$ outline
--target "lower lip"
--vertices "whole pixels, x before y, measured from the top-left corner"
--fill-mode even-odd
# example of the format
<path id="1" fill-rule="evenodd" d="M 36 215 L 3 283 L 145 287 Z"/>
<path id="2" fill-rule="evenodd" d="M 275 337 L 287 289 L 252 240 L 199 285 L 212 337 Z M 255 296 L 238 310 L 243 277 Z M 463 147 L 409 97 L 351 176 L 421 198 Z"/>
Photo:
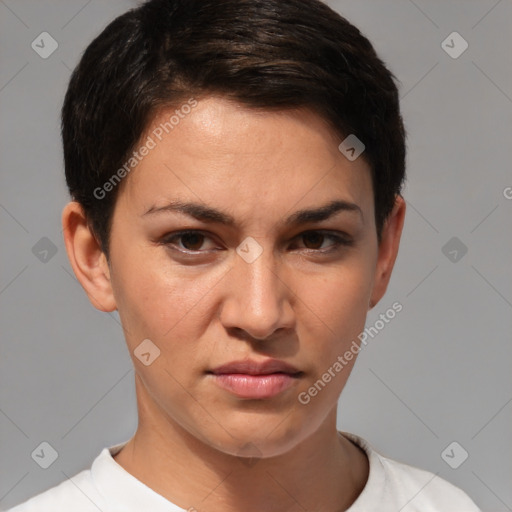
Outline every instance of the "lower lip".
<path id="1" fill-rule="evenodd" d="M 213 374 L 216 383 L 222 388 L 236 395 L 241 398 L 252 399 L 264 399 L 273 397 L 294 385 L 298 376 L 289 374 L 275 373 L 277 374 L 259 375 L 237 374 Z"/>

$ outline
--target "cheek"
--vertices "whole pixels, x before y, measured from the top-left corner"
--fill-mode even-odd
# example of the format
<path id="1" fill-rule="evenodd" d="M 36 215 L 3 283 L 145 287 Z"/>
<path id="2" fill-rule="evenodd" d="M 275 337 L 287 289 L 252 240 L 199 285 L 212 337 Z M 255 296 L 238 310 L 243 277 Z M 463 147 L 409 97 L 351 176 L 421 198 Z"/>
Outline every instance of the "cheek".
<path id="1" fill-rule="evenodd" d="M 222 275 L 221 271 L 200 275 L 189 268 L 178 268 L 162 250 L 160 254 L 143 253 L 137 254 L 128 254 L 117 267 L 113 282 L 114 293 L 128 344 L 132 349 L 142 340 L 148 338 L 154 341 L 162 351 L 183 350 L 186 346 L 190 347 L 190 343 L 184 343 L 200 335 L 205 316 L 203 312 L 209 303 L 210 293 Z"/>
<path id="2" fill-rule="evenodd" d="M 352 266 L 350 273 L 341 270 L 329 279 L 318 279 L 316 285 L 310 281 L 303 311 L 303 319 L 310 319 L 301 324 L 299 319 L 299 326 L 303 331 L 301 336 L 301 360 L 310 362 L 308 369 L 309 377 L 299 391 L 298 402 L 315 422 L 321 421 L 325 414 L 335 406 L 355 364 L 359 350 L 360 341 L 358 337 L 364 328 L 371 288 L 371 276 L 362 266 L 357 273 Z"/>
<path id="3" fill-rule="evenodd" d="M 326 293 L 330 295 L 330 300 L 324 305 L 329 316 L 328 321 L 332 331 L 341 335 L 336 344 L 345 344 L 348 338 L 352 339 L 363 329 L 366 318 L 371 287 L 368 282 L 368 276 L 364 275 L 359 280 L 352 276 L 350 280 L 342 280 L 333 284 Z"/>
<path id="4" fill-rule="evenodd" d="M 347 335 L 357 335 L 364 327 L 373 281 L 372 267 L 361 259 L 356 265 L 341 266 L 316 279 L 308 278 L 301 285 L 301 293 L 300 297 L 303 301 L 320 320 L 326 333 L 332 342 L 334 336 L 338 342 L 343 342 Z"/>
<path id="5" fill-rule="evenodd" d="M 328 403 L 333 407 L 348 378 L 357 358 L 360 341 L 358 337 L 364 328 L 372 286 L 373 273 L 371 258 L 366 259 L 360 254 L 345 265 L 341 265 L 332 271 L 316 278 L 310 278 L 302 286 L 302 297 L 304 301 L 302 312 L 298 317 L 301 342 L 302 361 L 312 362 L 308 369 L 311 377 L 302 390 L 311 400 L 310 406 L 319 414 L 321 409 L 326 408 Z"/>

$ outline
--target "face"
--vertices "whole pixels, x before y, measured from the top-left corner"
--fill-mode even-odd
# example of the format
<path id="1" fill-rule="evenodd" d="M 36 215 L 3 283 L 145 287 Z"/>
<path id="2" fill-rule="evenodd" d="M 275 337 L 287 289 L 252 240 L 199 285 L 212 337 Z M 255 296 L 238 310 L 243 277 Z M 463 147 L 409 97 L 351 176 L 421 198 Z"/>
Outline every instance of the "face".
<path id="1" fill-rule="evenodd" d="M 375 288 L 378 253 L 370 169 L 362 157 L 350 162 L 338 149 L 340 140 L 317 115 L 306 110 L 274 113 L 254 111 L 220 98 L 212 97 L 203 99 L 160 140 L 154 135 L 175 109 L 157 115 L 142 141 L 149 135 L 156 144 L 123 182 L 112 221 L 109 278 L 139 382 L 139 401 L 160 414 L 162 422 L 181 427 L 209 446 L 236 455 L 248 441 L 265 457 L 284 453 L 319 429 L 335 413 L 337 400 L 349 376 L 355 357 L 336 372 L 334 364 L 359 338 Z M 324 385 L 312 396 L 308 390 L 323 376 Z M 144 349 L 147 366 L 134 355 Z M 330 368 L 331 379 L 324 378 Z"/>

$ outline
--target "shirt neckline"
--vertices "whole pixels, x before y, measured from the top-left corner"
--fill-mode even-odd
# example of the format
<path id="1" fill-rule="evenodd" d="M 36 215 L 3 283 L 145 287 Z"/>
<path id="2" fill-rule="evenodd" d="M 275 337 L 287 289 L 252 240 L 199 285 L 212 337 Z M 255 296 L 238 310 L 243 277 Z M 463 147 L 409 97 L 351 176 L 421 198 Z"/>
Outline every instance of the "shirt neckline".
<path id="1" fill-rule="evenodd" d="M 127 512 L 149 509 L 153 512 L 188 512 L 179 507 L 143 483 L 117 463 L 113 457 L 127 444 L 128 440 L 121 443 L 103 449 L 91 466 L 91 475 L 94 484 L 110 507 Z M 368 458 L 369 466 L 369 472 L 366 484 L 360 494 L 346 512 L 356 512 L 370 510 L 380 499 L 385 478 L 382 469 L 382 462 L 378 454 L 366 440 L 354 434 L 340 431 L 339 433 L 364 451 Z"/>

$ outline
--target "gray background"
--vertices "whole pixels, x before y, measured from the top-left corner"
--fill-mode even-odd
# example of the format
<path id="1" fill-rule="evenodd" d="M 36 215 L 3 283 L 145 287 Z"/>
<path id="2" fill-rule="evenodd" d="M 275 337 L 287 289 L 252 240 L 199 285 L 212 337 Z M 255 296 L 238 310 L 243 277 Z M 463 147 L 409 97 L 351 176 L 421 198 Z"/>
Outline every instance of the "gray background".
<path id="1" fill-rule="evenodd" d="M 408 134 L 408 181 L 404 191 L 408 208 L 401 248 L 388 293 L 368 316 L 368 327 L 397 300 L 404 308 L 364 349 L 340 402 L 339 428 L 365 436 L 383 454 L 429 470 L 465 489 L 485 512 L 512 510 L 512 380 L 510 371 L 512 320 L 512 200 L 506 198 L 506 187 L 512 187 L 510 148 L 512 141 L 512 0 L 355 0 L 327 2 L 363 30 L 401 82 L 402 107 Z M 68 198 L 64 183 L 59 130 L 59 112 L 70 72 L 86 46 L 112 18 L 136 4 L 127 0 L 69 0 L 63 1 L 0 0 L 0 147 L 1 163 L 0 220 L 2 228 L 0 297 L 2 335 L 0 353 L 0 506 L 5 509 L 87 468 L 102 448 L 129 439 L 137 426 L 132 367 L 117 316 L 96 312 L 73 276 L 65 253 L 60 225 L 61 210 Z M 48 469 L 41 469 L 30 455 L 43 440 L 53 445 L 59 457 Z M 31 48 L 31 42 L 47 30 L 60 46 L 45 60 Z M 467 460 L 454 470 L 440 456 L 454 440 L 470 454 Z M 440 45 L 455 30 L 469 43 L 469 48 L 455 60 Z M 462 452 L 459 447 L 449 453 L 456 462 Z"/>

